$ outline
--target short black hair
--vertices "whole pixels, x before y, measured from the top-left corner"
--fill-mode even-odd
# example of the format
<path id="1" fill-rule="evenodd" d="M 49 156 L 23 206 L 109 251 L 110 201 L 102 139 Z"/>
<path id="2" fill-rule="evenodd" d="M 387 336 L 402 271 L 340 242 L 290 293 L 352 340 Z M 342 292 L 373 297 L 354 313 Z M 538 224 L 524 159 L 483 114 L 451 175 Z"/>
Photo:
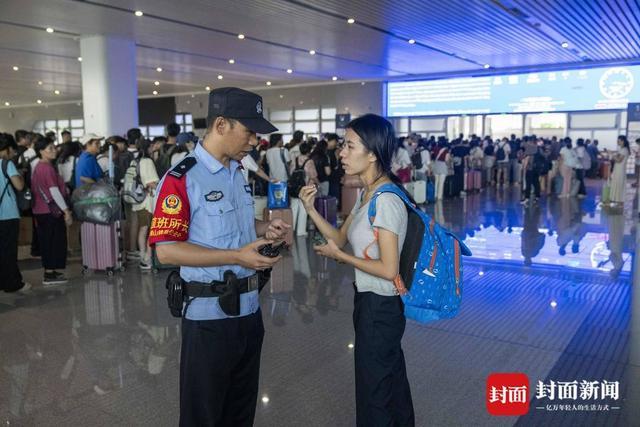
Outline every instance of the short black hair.
<path id="1" fill-rule="evenodd" d="M 311 151 L 311 146 L 309 143 L 305 142 L 304 142 L 300 144 L 299 148 L 302 155 L 306 155 L 310 153 Z"/>
<path id="2" fill-rule="evenodd" d="M 327 141 L 331 141 L 333 140 L 338 141 L 338 135 L 335 133 L 327 133 L 326 135 L 325 133 L 325 138 Z"/>
<path id="3" fill-rule="evenodd" d="M 137 140 L 142 136 L 141 130 L 138 128 L 132 128 L 127 131 L 126 135 L 127 137 L 127 141 L 128 145 L 135 145 Z"/>
<path id="4" fill-rule="evenodd" d="M 0 133 L 0 151 L 3 151 L 9 148 L 17 148 L 17 145 L 12 135 L 7 133 Z"/>
<path id="5" fill-rule="evenodd" d="M 15 134 L 15 140 L 16 142 L 21 140 L 22 139 L 27 137 L 29 133 L 28 131 L 21 129 L 17 130 L 16 129 L 14 136 Z"/>
<path id="6" fill-rule="evenodd" d="M 180 132 L 180 127 L 181 126 L 174 122 L 173 123 L 169 123 L 166 127 L 167 135 L 170 137 L 177 137 L 177 136 Z"/>
<path id="7" fill-rule="evenodd" d="M 36 134 L 35 136 L 34 149 L 38 158 L 41 158 L 41 151 L 45 149 L 50 145 L 54 143 L 50 138 L 46 137 L 41 134 Z"/>
<path id="8" fill-rule="evenodd" d="M 269 145 L 270 147 L 274 147 L 281 141 L 283 137 L 282 134 L 278 133 L 273 133 L 275 134 L 271 134 L 269 138 Z"/>

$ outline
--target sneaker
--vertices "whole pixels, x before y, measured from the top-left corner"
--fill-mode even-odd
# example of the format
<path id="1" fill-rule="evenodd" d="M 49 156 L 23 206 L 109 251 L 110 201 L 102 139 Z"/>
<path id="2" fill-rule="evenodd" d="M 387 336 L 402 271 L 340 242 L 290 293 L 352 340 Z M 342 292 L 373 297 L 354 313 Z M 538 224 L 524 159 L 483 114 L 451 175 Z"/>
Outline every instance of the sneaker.
<path id="1" fill-rule="evenodd" d="M 28 293 L 31 291 L 32 287 L 33 286 L 29 283 L 28 282 L 24 282 L 22 287 L 19 290 L 18 288 L 18 292 L 23 293 Z"/>
<path id="2" fill-rule="evenodd" d="M 141 260 L 139 264 L 139 268 L 142 270 L 150 270 L 151 268 L 151 266 L 149 262 L 143 261 Z"/>
<path id="3" fill-rule="evenodd" d="M 127 260 L 136 260 L 140 259 L 141 256 L 139 251 L 127 251 L 127 255 L 126 256 Z"/>
<path id="4" fill-rule="evenodd" d="M 42 284 L 45 285 L 53 285 L 67 283 L 68 279 L 62 273 L 56 272 L 46 273 L 45 271 Z"/>

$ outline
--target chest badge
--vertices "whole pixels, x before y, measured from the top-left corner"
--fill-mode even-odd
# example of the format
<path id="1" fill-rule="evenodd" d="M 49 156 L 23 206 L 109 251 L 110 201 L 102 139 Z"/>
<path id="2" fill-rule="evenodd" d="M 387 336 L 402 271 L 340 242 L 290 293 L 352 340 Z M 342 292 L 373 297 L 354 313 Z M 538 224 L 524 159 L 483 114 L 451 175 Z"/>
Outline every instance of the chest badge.
<path id="1" fill-rule="evenodd" d="M 208 202 L 215 202 L 221 200 L 224 196 L 224 195 L 222 191 L 215 191 L 215 190 L 205 195 L 205 200 Z"/>
<path id="2" fill-rule="evenodd" d="M 244 185 L 245 192 L 249 194 L 252 194 L 252 190 L 250 185 L 246 184 L 248 185 Z"/>

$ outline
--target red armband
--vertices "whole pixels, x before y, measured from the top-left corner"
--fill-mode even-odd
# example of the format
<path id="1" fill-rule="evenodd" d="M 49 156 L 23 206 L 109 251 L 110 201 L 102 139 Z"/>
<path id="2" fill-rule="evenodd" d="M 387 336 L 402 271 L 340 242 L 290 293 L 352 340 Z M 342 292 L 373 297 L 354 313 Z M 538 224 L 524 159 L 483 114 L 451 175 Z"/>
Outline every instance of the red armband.
<path id="1" fill-rule="evenodd" d="M 152 246 L 159 242 L 176 241 L 187 241 L 189 233 L 190 207 L 186 186 L 186 174 L 179 178 L 167 175 L 157 196 L 155 208 L 148 239 L 150 245 Z"/>

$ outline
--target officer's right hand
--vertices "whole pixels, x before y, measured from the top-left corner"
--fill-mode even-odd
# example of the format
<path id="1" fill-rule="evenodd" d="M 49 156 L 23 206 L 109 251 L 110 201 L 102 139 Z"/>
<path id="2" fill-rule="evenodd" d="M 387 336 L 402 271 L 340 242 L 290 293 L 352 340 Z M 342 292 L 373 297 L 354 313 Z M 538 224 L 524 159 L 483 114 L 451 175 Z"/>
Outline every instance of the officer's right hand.
<path id="1" fill-rule="evenodd" d="M 260 239 L 246 245 L 238 250 L 238 264 L 246 268 L 257 270 L 264 270 L 270 268 L 280 260 L 283 258 L 280 255 L 274 258 L 262 256 L 258 251 L 259 248 L 265 245 L 274 243 L 274 241 L 266 239 Z"/>
<path id="2" fill-rule="evenodd" d="M 314 205 L 315 196 L 318 191 L 317 187 L 314 185 L 308 185 L 301 188 L 299 195 L 299 197 L 303 204 L 304 208 L 308 211 L 312 209 Z"/>

